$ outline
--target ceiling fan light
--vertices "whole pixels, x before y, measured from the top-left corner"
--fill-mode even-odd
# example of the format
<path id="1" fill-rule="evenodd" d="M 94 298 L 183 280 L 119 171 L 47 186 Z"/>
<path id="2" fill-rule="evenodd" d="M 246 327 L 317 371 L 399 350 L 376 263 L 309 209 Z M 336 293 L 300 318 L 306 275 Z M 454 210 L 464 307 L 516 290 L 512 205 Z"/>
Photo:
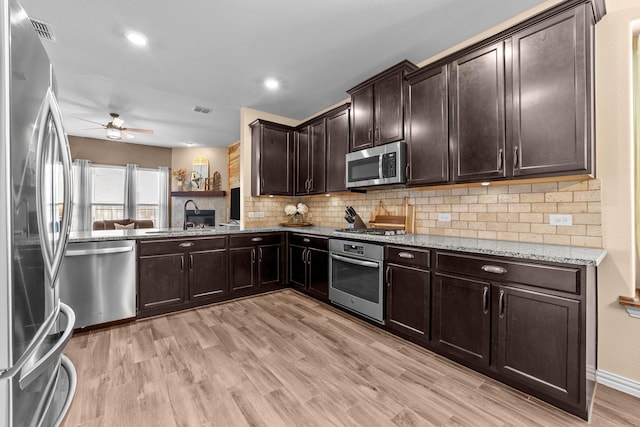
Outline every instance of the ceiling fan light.
<path id="1" fill-rule="evenodd" d="M 122 137 L 120 129 L 112 128 L 107 128 L 106 131 L 106 137 L 113 140 L 118 140 L 122 139 Z"/>

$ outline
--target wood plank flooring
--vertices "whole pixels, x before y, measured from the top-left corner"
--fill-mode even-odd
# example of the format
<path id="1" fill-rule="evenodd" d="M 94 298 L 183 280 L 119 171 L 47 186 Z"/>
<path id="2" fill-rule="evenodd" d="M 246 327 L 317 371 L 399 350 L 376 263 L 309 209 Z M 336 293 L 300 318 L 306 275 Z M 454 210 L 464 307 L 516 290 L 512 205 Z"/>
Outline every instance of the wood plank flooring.
<path id="1" fill-rule="evenodd" d="M 65 421 L 64 426 L 360 426 L 457 426 L 461 425 L 484 426 L 570 426 L 587 425 L 584 421 L 367 324 L 292 290 L 279 292 L 235 301 L 80 334 L 73 337 L 65 352 L 76 366 L 78 377 L 76 396 Z M 591 425 L 602 426 L 638 425 L 640 418 L 640 399 L 599 385 Z"/>

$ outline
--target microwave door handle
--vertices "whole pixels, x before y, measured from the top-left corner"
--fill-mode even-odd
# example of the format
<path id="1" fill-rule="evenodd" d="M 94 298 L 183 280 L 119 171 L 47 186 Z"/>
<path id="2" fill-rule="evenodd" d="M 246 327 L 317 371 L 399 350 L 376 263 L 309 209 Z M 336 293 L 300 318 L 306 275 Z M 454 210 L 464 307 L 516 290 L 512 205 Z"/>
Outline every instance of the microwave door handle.
<path id="1" fill-rule="evenodd" d="M 360 266 L 372 268 L 379 268 L 379 263 L 376 262 L 360 260 L 339 255 L 335 254 L 331 254 L 331 258 L 344 262 Z"/>

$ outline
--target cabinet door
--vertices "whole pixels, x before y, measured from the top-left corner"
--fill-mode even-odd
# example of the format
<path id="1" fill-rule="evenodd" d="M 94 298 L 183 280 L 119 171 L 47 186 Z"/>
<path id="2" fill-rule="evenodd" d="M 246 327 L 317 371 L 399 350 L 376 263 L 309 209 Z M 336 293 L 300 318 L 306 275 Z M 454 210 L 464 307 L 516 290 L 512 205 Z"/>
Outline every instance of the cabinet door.
<path id="1" fill-rule="evenodd" d="M 186 262 L 184 254 L 170 254 L 168 255 L 160 255 L 139 257 L 139 281 L 138 310 L 142 311 L 164 307 L 169 307 L 181 304 L 185 302 L 185 274 Z"/>
<path id="2" fill-rule="evenodd" d="M 295 194 L 308 194 L 308 186 L 310 170 L 309 166 L 310 150 L 310 142 L 309 127 L 305 126 L 304 128 L 300 129 L 296 132 L 296 151 L 295 159 L 296 157 L 295 172 Z"/>
<path id="3" fill-rule="evenodd" d="M 388 327 L 426 342 L 429 338 L 429 326 L 430 280 L 428 271 L 397 265 L 388 265 L 386 270 L 387 290 L 387 308 L 386 319 Z"/>
<path id="4" fill-rule="evenodd" d="M 305 289 L 306 287 L 306 249 L 305 247 L 289 244 L 289 283 L 300 288 Z"/>
<path id="5" fill-rule="evenodd" d="M 227 294 L 228 285 L 227 280 L 227 249 L 212 250 L 189 252 L 189 298 L 191 301 L 200 300 L 213 299 Z"/>
<path id="6" fill-rule="evenodd" d="M 407 184 L 426 184 L 447 182 L 449 178 L 449 139 L 447 79 L 447 67 L 443 66 L 433 69 L 418 80 L 410 82 L 408 87 L 407 112 L 408 128 L 407 145 L 409 172 L 407 179 Z"/>
<path id="7" fill-rule="evenodd" d="M 452 177 L 454 181 L 473 181 L 505 177 L 505 160 L 504 55 L 503 42 L 472 52 L 452 62 L 450 66 L 450 132 L 452 155 Z"/>
<path id="8" fill-rule="evenodd" d="M 580 371 L 584 369 L 580 361 L 580 301 L 506 286 L 495 287 L 494 307 L 498 306 L 495 315 L 498 326 L 498 341 L 497 366 L 502 373 L 546 394 L 570 402 L 579 402 Z"/>
<path id="9" fill-rule="evenodd" d="M 588 122 L 590 91 L 587 81 L 588 70 L 590 66 L 589 43 L 585 21 L 585 6 L 581 6 L 548 19 L 517 34 L 512 39 L 512 71 L 514 162 L 514 176 L 566 172 L 591 173 L 591 136 Z"/>
<path id="10" fill-rule="evenodd" d="M 348 108 L 327 118 L 326 127 L 327 138 L 326 169 L 326 193 L 347 191 L 345 178 L 346 170 L 346 155 L 349 151 L 349 137 L 350 109 Z"/>
<path id="11" fill-rule="evenodd" d="M 373 146 L 374 136 L 374 90 L 373 85 L 365 87 L 357 92 L 351 94 L 352 121 L 352 132 L 350 152 L 361 150 Z"/>
<path id="12" fill-rule="evenodd" d="M 292 164 L 293 150 L 292 131 L 284 126 L 279 126 L 268 123 L 257 123 L 252 126 L 253 159 L 252 168 L 252 195 L 293 195 L 292 182 Z"/>
<path id="13" fill-rule="evenodd" d="M 272 246 L 259 246 L 257 249 L 259 286 L 265 286 L 281 284 L 282 279 L 281 274 L 281 245 L 274 245 Z"/>
<path id="14" fill-rule="evenodd" d="M 433 331 L 435 343 L 441 350 L 477 365 L 485 367 L 490 365 L 490 283 L 444 274 L 436 273 L 434 280 L 433 298 L 434 304 Z"/>
<path id="15" fill-rule="evenodd" d="M 256 260 L 256 249 L 253 247 L 243 247 L 241 248 L 231 248 L 229 251 L 229 282 L 230 292 L 245 291 L 249 289 L 256 288 L 257 284 L 254 275 Z"/>
<path id="16" fill-rule="evenodd" d="M 380 145 L 404 139 L 404 116 L 403 93 L 403 71 L 399 71 L 391 75 L 376 83 L 374 89 L 374 119 L 375 123 L 374 140 L 374 145 Z"/>
<path id="17" fill-rule="evenodd" d="M 309 176 L 309 180 L 308 194 L 319 194 L 325 192 L 326 152 L 325 125 L 324 118 L 320 121 L 310 125 L 310 131 Z"/>
<path id="18" fill-rule="evenodd" d="M 329 255 L 328 251 L 316 249 L 317 248 L 309 248 L 307 252 L 307 258 L 308 274 L 307 278 L 308 286 L 308 291 L 319 297 L 326 299 L 328 298 L 329 284 Z"/>

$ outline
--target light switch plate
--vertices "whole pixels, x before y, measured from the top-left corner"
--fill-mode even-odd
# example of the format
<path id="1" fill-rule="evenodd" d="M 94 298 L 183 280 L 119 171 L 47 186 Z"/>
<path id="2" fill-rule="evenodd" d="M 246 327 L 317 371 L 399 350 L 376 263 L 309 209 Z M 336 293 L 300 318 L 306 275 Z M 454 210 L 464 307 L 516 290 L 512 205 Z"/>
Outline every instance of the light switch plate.
<path id="1" fill-rule="evenodd" d="M 549 218 L 549 223 L 550 225 L 559 226 L 573 226 L 572 215 L 568 214 L 551 214 Z"/>
<path id="2" fill-rule="evenodd" d="M 449 213 L 439 213 L 438 216 L 438 221 L 441 222 L 451 222 L 451 214 Z"/>

